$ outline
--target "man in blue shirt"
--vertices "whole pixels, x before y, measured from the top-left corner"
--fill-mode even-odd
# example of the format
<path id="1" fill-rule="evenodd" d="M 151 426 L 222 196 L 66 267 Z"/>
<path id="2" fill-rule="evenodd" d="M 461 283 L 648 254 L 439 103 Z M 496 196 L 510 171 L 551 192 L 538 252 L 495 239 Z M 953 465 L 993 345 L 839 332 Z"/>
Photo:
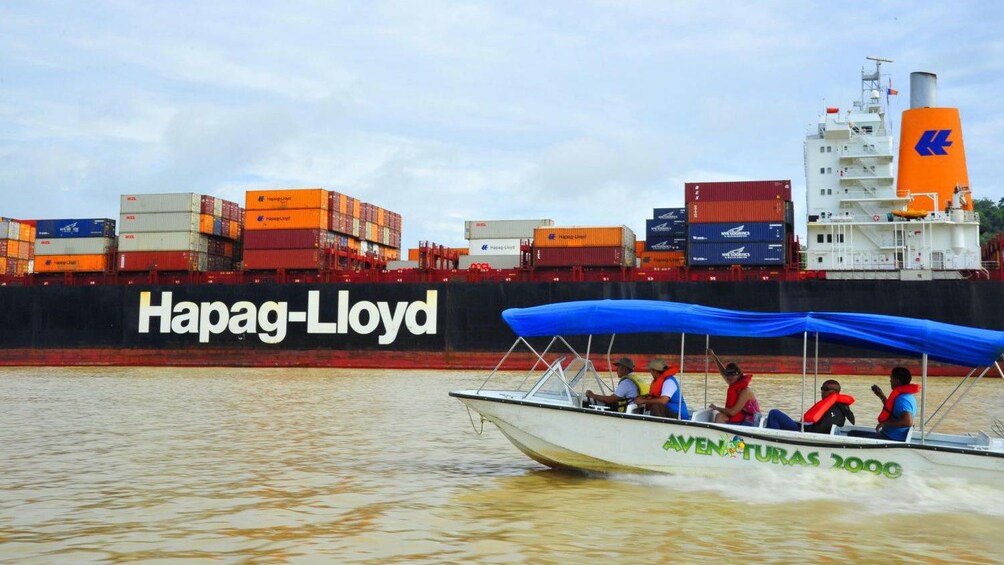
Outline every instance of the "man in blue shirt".
<path id="1" fill-rule="evenodd" d="M 912 376 L 909 370 L 904 367 L 897 367 L 892 370 L 890 377 L 890 384 L 892 391 L 887 398 L 878 385 L 873 385 L 871 389 L 876 396 L 884 403 L 874 433 L 852 431 L 848 435 L 860 437 L 871 437 L 896 441 L 905 441 L 907 434 L 913 424 L 913 417 L 917 410 L 917 400 L 915 395 L 921 391 L 919 385 L 911 384 Z"/>
<path id="2" fill-rule="evenodd" d="M 612 395 L 602 395 L 594 393 L 588 389 L 585 394 L 588 399 L 607 404 L 611 409 L 619 411 L 624 411 L 626 405 L 632 402 L 639 394 L 639 388 L 632 376 L 634 368 L 634 362 L 630 359 L 625 357 L 620 359 L 614 363 L 616 368 L 617 374 L 620 379 Z"/>

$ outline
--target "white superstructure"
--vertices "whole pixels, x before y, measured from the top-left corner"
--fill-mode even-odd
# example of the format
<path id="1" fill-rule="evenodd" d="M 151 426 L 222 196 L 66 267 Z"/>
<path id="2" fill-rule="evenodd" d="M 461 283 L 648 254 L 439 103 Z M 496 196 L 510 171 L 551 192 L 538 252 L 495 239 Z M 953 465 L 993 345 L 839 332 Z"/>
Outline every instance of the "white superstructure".
<path id="1" fill-rule="evenodd" d="M 851 279 L 870 278 L 918 280 L 964 277 L 963 271 L 980 271 L 979 224 L 975 213 L 960 209 L 959 201 L 954 203 L 954 210 L 933 212 L 922 218 L 911 218 L 898 216 L 909 210 L 913 198 L 932 198 L 926 194 L 898 196 L 894 176 L 893 134 L 887 129 L 882 101 L 881 64 L 890 60 L 868 57 L 875 62 L 874 72 L 861 71 L 861 97 L 848 112 L 829 107 L 806 137 L 805 146 L 806 188 L 808 222 L 804 258 L 806 270 L 826 271 L 829 279 Z M 947 203 L 940 202 L 934 207 L 942 211 Z M 957 198 L 968 197 L 967 188 Z"/>

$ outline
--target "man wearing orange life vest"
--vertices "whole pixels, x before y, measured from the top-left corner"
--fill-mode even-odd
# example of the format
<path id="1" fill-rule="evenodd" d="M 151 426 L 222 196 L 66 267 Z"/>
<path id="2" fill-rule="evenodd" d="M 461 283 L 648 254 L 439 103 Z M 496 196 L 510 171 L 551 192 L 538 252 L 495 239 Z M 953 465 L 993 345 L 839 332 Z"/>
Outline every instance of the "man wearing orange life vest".
<path id="1" fill-rule="evenodd" d="M 649 412 L 651 416 L 688 420 L 690 416 L 689 410 L 683 396 L 679 381 L 676 376 L 679 371 L 678 367 L 669 365 L 664 359 L 654 358 L 648 363 L 647 367 L 652 377 L 652 381 L 646 394 L 639 395 L 635 400 L 636 404 Z"/>
<path id="2" fill-rule="evenodd" d="M 821 400 L 813 405 L 803 416 L 804 432 L 829 434 L 833 425 L 843 426 L 848 419 L 852 425 L 855 421 L 854 415 L 849 406 L 854 403 L 855 398 L 840 393 L 841 388 L 838 381 L 830 379 L 825 381 L 821 387 Z M 785 413 L 777 409 L 772 409 L 768 414 L 766 428 L 794 431 L 802 431 L 802 424 L 793 420 Z"/>
<path id="3" fill-rule="evenodd" d="M 908 432 L 913 424 L 913 416 L 917 409 L 917 401 L 915 395 L 921 391 L 920 385 L 911 384 L 912 376 L 909 370 L 904 367 L 896 367 L 891 371 L 890 378 L 891 393 L 887 398 L 878 385 L 872 385 L 871 390 L 882 401 L 883 407 L 878 418 L 878 424 L 873 432 L 865 432 L 851 431 L 847 435 L 859 437 L 868 437 L 898 441 L 905 441 Z"/>

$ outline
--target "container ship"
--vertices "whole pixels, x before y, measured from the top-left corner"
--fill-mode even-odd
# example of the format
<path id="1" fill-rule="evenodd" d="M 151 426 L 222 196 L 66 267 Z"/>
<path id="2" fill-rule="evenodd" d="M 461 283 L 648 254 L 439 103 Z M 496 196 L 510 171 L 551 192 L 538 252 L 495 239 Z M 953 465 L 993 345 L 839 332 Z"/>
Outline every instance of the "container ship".
<path id="1" fill-rule="evenodd" d="M 935 106 L 935 76 L 916 72 L 911 77 L 911 108 L 902 114 L 898 177 L 893 175 L 894 139 L 886 124 L 880 58 L 871 58 L 875 68 L 861 70 L 861 97 L 849 109 L 827 108 L 805 138 L 807 229 L 804 243 L 795 236 L 791 181 L 686 182 L 683 207 L 654 207 L 642 240 L 626 226 L 559 226 L 551 219 L 469 220 L 464 227 L 468 247 L 456 249 L 425 242 L 401 255 L 401 214 L 334 191 L 317 188 L 247 192 L 244 204 L 193 193 L 121 195 L 118 218 L 0 220 L 0 365 L 109 365 L 358 367 L 471 369 L 493 366 L 514 338 L 499 316 L 503 309 L 582 299 L 620 298 L 666 300 L 751 311 L 853 311 L 915 317 L 998 330 L 1004 304 L 999 245 L 980 250 L 978 218 L 972 207 L 958 109 Z M 801 372 L 802 339 L 766 344 L 723 339 L 714 346 L 754 371 Z M 824 373 L 876 373 L 899 360 L 828 345 L 821 349 Z M 618 354 L 643 355 L 703 352 L 705 342 L 679 343 L 643 337 L 624 344 Z"/>

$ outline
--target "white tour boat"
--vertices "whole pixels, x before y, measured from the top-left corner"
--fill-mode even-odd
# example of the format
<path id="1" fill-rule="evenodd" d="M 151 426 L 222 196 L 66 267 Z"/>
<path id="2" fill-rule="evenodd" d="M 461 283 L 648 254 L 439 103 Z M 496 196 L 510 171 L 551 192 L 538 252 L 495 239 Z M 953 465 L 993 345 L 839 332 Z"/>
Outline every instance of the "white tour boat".
<path id="1" fill-rule="evenodd" d="M 822 469 L 894 479 L 912 475 L 958 477 L 1001 484 L 1004 479 L 1004 438 L 981 431 L 957 435 L 934 432 L 938 424 L 991 368 L 1004 377 L 998 362 L 1004 352 L 1004 332 L 891 316 L 849 313 L 764 313 L 728 310 L 670 302 L 638 300 L 594 300 L 504 310 L 503 317 L 519 337 L 480 388 L 449 393 L 496 426 L 521 452 L 549 467 L 601 472 L 720 474 L 768 466 L 778 469 Z M 610 391 L 611 387 L 596 371 L 588 350 L 595 336 L 611 336 L 608 357 L 616 334 L 649 332 L 681 334 L 681 357 L 685 334 L 755 338 L 803 337 L 806 352 L 811 339 L 919 356 L 922 365 L 921 390 L 915 424 L 903 442 L 847 436 L 849 430 L 874 430 L 873 426 L 841 426 L 823 434 L 714 423 L 711 409 L 696 410 L 688 421 L 635 414 L 631 404 L 623 414 L 584 404 L 586 389 Z M 925 393 L 928 359 L 974 367 L 943 403 L 930 414 Z M 518 390 L 489 390 L 485 386 L 520 346 L 528 348 L 536 362 Z M 590 336 L 583 356 L 569 345 L 568 336 Z M 526 338 L 551 336 L 549 346 L 537 353 Z"/>

